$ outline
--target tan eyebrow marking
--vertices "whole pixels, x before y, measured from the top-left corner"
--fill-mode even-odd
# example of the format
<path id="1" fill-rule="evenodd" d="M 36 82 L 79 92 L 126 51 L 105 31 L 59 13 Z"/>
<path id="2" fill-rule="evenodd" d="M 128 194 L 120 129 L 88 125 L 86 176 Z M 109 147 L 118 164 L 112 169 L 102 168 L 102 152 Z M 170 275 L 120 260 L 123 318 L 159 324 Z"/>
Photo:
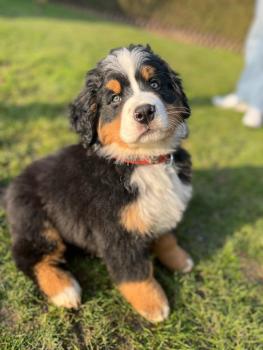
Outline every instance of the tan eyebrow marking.
<path id="1" fill-rule="evenodd" d="M 107 81 L 106 88 L 107 88 L 111 90 L 115 93 L 118 94 L 120 94 L 121 90 L 121 85 L 119 81 L 115 79 L 114 79 Z"/>
<path id="2" fill-rule="evenodd" d="M 141 75 L 142 75 L 144 79 L 148 81 L 154 74 L 155 72 L 155 68 L 151 66 L 147 65 L 147 66 L 142 67 L 141 71 Z"/>

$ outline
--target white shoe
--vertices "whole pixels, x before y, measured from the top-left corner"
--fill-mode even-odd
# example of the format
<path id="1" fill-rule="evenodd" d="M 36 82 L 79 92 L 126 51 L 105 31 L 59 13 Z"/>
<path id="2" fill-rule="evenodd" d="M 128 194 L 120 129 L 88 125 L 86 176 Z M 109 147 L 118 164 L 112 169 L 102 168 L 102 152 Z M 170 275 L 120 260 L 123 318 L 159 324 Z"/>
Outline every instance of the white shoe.
<path id="1" fill-rule="evenodd" d="M 215 96 L 212 98 L 212 102 L 215 106 L 220 107 L 226 109 L 233 109 L 240 112 L 246 112 L 246 111 L 248 107 L 245 102 L 240 101 L 240 100 L 236 94 L 232 93 L 224 96 Z"/>
<path id="2" fill-rule="evenodd" d="M 244 116 L 242 121 L 245 126 L 253 128 L 260 128 L 262 125 L 263 127 L 263 112 L 262 112 L 258 109 L 253 107 L 249 107 L 247 111 Z"/>

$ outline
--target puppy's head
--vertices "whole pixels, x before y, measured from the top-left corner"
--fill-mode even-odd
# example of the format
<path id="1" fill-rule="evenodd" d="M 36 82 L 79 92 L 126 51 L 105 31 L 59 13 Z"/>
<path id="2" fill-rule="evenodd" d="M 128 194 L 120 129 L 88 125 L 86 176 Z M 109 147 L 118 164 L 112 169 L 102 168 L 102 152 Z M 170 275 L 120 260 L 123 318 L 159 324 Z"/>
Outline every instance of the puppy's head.
<path id="1" fill-rule="evenodd" d="M 167 63 L 154 53 L 149 46 L 145 47 L 140 45 L 131 45 L 127 48 L 113 49 L 106 58 L 99 62 L 96 68 L 90 71 L 87 75 L 85 87 L 72 105 L 71 110 L 71 121 L 74 128 L 81 136 L 82 142 L 86 147 L 95 143 L 100 145 L 100 149 L 103 154 L 119 158 L 141 154 L 148 155 L 157 155 L 174 148 L 181 138 L 186 137 L 187 129 L 185 120 L 190 114 L 190 108 L 182 87 L 181 81 L 177 74 L 169 67 Z"/>

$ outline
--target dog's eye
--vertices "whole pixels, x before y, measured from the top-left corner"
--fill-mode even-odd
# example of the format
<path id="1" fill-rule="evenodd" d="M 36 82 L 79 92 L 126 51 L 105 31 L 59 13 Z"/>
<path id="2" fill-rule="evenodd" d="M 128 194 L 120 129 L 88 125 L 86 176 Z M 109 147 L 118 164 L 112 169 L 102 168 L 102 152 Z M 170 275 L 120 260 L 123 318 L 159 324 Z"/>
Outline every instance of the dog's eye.
<path id="1" fill-rule="evenodd" d="M 119 95 L 113 95 L 112 98 L 112 102 L 115 103 L 119 103 L 121 100 L 121 96 Z"/>
<path id="2" fill-rule="evenodd" d="M 151 80 L 150 82 L 150 86 L 154 89 L 156 90 L 159 89 L 160 85 L 159 84 L 156 80 Z"/>

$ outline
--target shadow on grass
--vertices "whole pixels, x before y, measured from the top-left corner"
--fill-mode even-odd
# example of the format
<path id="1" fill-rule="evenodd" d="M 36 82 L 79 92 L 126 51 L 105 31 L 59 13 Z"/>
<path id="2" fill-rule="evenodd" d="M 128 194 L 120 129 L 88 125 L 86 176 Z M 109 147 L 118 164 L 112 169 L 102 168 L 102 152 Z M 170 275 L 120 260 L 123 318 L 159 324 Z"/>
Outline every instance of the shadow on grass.
<path id="1" fill-rule="evenodd" d="M 54 18 L 74 20 L 82 20 L 96 21 L 93 14 L 92 16 L 87 10 L 76 6 L 63 4 L 63 2 L 59 3 L 49 3 L 48 1 L 28 0 L 2 0 L 0 6 L 0 16 L 10 18 L 31 17 Z"/>
<path id="2" fill-rule="evenodd" d="M 106 23 L 112 22 L 116 24 L 118 19 L 114 20 L 108 16 L 104 16 L 101 12 L 101 7 L 94 7 L 94 11 L 85 1 L 78 1 L 76 2 L 64 0 L 51 2 L 52 1 L 38 0 L 1 0 L 0 5 L 0 17 L 13 18 L 45 18 L 52 19 L 82 21 Z M 124 15 L 121 7 L 116 0 L 115 4 L 105 1 L 103 7 L 105 12 L 120 15 Z M 122 27 L 127 24 L 122 23 Z"/>
<path id="3" fill-rule="evenodd" d="M 32 103 L 23 105 L 7 104 L 0 101 L 0 116 L 2 121 L 7 122 L 11 122 L 13 123 L 17 121 L 19 122 L 24 121 L 28 121 L 33 119 L 35 120 L 41 117 L 48 119 L 53 119 L 62 114 L 69 115 L 69 107 L 64 103 Z"/>
<path id="4" fill-rule="evenodd" d="M 195 107 L 206 106 L 204 107 L 210 106 L 212 105 L 211 98 L 212 100 L 212 96 L 199 96 L 201 97 L 196 97 L 190 98 L 190 106 L 194 108 Z"/>
<path id="5" fill-rule="evenodd" d="M 211 257 L 217 249 L 222 247 L 226 239 L 245 225 L 254 223 L 263 216 L 263 204 L 262 200 L 263 196 L 263 167 L 247 166 L 233 168 L 222 168 L 202 169 L 194 170 L 194 178 L 193 182 L 194 190 L 194 196 L 189 208 L 179 229 L 179 237 L 186 242 L 193 256 L 198 260 Z"/>

